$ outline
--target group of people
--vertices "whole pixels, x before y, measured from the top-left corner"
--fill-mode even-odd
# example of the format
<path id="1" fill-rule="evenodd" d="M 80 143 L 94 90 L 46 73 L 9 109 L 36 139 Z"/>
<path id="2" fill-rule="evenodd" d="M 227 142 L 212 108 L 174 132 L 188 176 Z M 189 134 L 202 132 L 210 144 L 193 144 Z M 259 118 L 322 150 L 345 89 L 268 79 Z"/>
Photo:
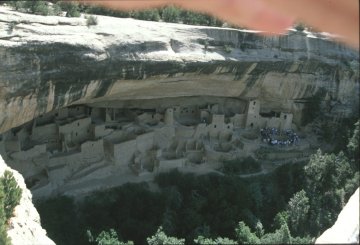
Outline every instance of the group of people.
<path id="1" fill-rule="evenodd" d="M 270 128 L 266 127 L 260 129 L 261 137 L 262 137 L 262 141 L 271 145 L 293 145 L 293 144 L 297 145 L 299 142 L 299 137 L 293 130 L 289 129 L 282 132 L 276 128 Z M 283 140 L 277 139 L 281 135 L 286 135 L 287 139 Z"/>

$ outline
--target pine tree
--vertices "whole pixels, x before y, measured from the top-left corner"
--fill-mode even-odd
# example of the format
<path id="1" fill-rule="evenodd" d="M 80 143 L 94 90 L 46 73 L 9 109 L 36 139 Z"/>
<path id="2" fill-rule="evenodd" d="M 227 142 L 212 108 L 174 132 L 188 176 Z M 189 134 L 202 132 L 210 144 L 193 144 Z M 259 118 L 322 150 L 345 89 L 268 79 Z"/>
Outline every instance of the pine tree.
<path id="1" fill-rule="evenodd" d="M 9 245 L 10 243 L 10 242 L 7 236 L 6 227 L 6 219 L 4 207 L 5 200 L 5 196 L 4 189 L 2 181 L 1 181 L 0 182 L 0 244 L 3 245 Z M 0 177 L 0 181 L 1 179 Z"/>
<path id="2" fill-rule="evenodd" d="M 349 139 L 349 142 L 347 146 L 348 152 L 351 158 L 353 158 L 355 163 L 354 165 L 356 170 L 358 171 L 359 169 L 359 160 L 360 150 L 359 146 L 360 128 L 360 120 L 358 120 L 355 124 L 355 128 L 353 132 L 353 136 Z"/>
<path id="3" fill-rule="evenodd" d="M 257 237 L 255 233 L 252 233 L 250 229 L 245 223 L 241 221 L 235 229 L 236 236 L 239 243 L 242 244 L 259 244 L 260 242 L 259 238 Z"/>
<path id="4" fill-rule="evenodd" d="M 289 226 L 294 234 L 303 234 L 305 227 L 306 229 L 305 223 L 307 220 L 309 210 L 310 206 L 309 203 L 309 199 L 306 195 L 306 193 L 303 189 L 295 194 L 294 195 L 290 200 L 288 203 L 288 207 L 287 209 Z"/>
<path id="5" fill-rule="evenodd" d="M 170 237 L 165 234 L 161 226 L 160 226 L 157 231 L 156 234 L 151 237 L 148 237 L 147 240 L 148 244 L 151 245 L 161 245 L 165 244 L 172 245 L 181 245 L 185 244 L 185 239 L 181 239 L 174 237 Z"/>
<path id="6" fill-rule="evenodd" d="M 15 179 L 10 171 L 6 170 L 3 177 L 1 181 L 2 181 L 3 186 L 5 195 L 4 206 L 5 216 L 6 220 L 7 220 L 12 217 L 13 211 L 15 207 L 19 204 L 21 198 L 22 190 L 19 188 Z"/>

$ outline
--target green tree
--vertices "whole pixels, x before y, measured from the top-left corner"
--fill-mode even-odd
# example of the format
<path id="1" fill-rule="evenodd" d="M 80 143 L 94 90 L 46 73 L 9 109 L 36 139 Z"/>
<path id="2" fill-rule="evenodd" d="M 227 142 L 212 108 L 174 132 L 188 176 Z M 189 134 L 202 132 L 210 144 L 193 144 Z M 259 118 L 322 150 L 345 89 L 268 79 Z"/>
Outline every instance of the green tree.
<path id="1" fill-rule="evenodd" d="M 66 17 L 80 17 L 79 6 L 80 5 L 76 2 L 70 1 L 62 1 L 59 3 L 62 10 L 66 12 Z"/>
<path id="2" fill-rule="evenodd" d="M 301 32 L 305 30 L 306 26 L 304 23 L 300 22 L 299 22 L 295 24 L 294 27 L 296 30 Z"/>
<path id="3" fill-rule="evenodd" d="M 98 20 L 96 16 L 90 15 L 91 16 L 87 16 L 86 19 L 86 23 L 87 27 L 89 27 L 93 25 L 97 25 L 98 24 Z"/>
<path id="4" fill-rule="evenodd" d="M 184 24 L 199 25 L 207 25 L 209 24 L 209 20 L 207 16 L 203 14 L 190 11 L 183 11 L 181 14 L 181 20 L 182 20 Z"/>
<path id="5" fill-rule="evenodd" d="M 251 232 L 251 230 L 245 223 L 241 221 L 241 223 L 240 221 L 235 229 L 235 233 L 237 238 L 237 241 L 241 244 L 259 244 L 260 242 L 259 238 L 255 235 L 257 234 Z"/>
<path id="6" fill-rule="evenodd" d="M 355 124 L 355 129 L 354 129 L 352 137 L 349 140 L 348 145 L 347 143 L 347 148 L 349 155 L 354 161 L 355 164 L 352 165 L 354 165 L 356 170 L 358 171 L 359 169 L 359 161 L 360 153 L 359 146 L 360 128 L 360 120 L 358 120 Z"/>
<path id="7" fill-rule="evenodd" d="M 2 181 L 0 181 L 0 244 L 9 245 L 10 245 L 10 242 L 7 236 L 6 227 L 6 217 L 4 208 L 5 200 L 5 196 L 4 189 Z"/>
<path id="8" fill-rule="evenodd" d="M 307 193 L 311 193 L 315 195 L 319 195 L 328 191 L 333 190 L 345 184 L 347 179 L 351 177 L 352 171 L 349 163 L 346 157 L 342 151 L 338 155 L 332 154 L 322 154 L 321 150 L 318 150 L 316 154 L 312 155 L 308 164 L 304 167 L 306 177 L 307 185 Z"/>
<path id="9" fill-rule="evenodd" d="M 162 227 L 160 226 L 157 231 L 155 235 L 152 236 L 147 238 L 147 241 L 149 245 L 181 245 L 185 244 L 185 239 L 181 239 L 174 237 L 167 236 L 163 231 Z"/>
<path id="10" fill-rule="evenodd" d="M 109 231 L 104 231 L 100 232 L 98 236 L 95 239 L 93 236 L 90 230 L 87 230 L 87 233 L 88 241 L 92 243 L 96 243 L 98 245 L 131 245 L 135 244 L 131 241 L 124 242 L 120 241 L 117 233 L 114 229 L 110 229 Z"/>
<path id="11" fill-rule="evenodd" d="M 59 3 L 55 3 L 53 6 L 52 10 L 52 14 L 58 16 L 62 14 L 62 10 L 60 5 Z"/>
<path id="12" fill-rule="evenodd" d="M 253 182 L 249 185 L 249 189 L 252 194 L 251 196 L 255 206 L 256 210 L 260 210 L 262 208 L 264 196 L 262 192 L 260 182 Z"/>
<path id="13" fill-rule="evenodd" d="M 55 3 L 52 8 L 48 5 L 47 1 L 35 0 L 31 0 L 33 1 L 10 1 L 7 3 L 15 9 L 15 10 L 23 12 L 29 12 L 33 14 L 48 16 L 49 15 L 58 15 L 61 13 L 61 9 L 58 3 Z"/>
<path id="14" fill-rule="evenodd" d="M 223 161 L 222 173 L 223 172 L 226 174 L 248 174 L 257 172 L 261 171 L 261 164 L 253 158 L 252 157 L 248 157 L 244 159 L 227 160 Z"/>
<path id="15" fill-rule="evenodd" d="M 278 227 L 277 228 L 282 226 L 286 224 L 287 224 L 288 220 L 288 212 L 286 211 L 282 211 L 278 213 L 277 213 L 274 219 L 274 227 Z"/>
<path id="16" fill-rule="evenodd" d="M 164 227 L 164 231 L 167 233 L 174 233 L 176 228 L 175 224 L 176 220 L 176 211 L 174 211 L 169 208 L 167 208 L 164 213 L 163 216 L 162 223 L 162 227 Z"/>
<path id="17" fill-rule="evenodd" d="M 295 237 L 291 239 L 291 244 L 312 244 L 314 243 L 314 239 L 309 236 L 304 236 L 306 237 Z"/>
<path id="18" fill-rule="evenodd" d="M 6 222 L 6 216 L 4 208 L 5 204 L 5 196 L 3 183 L 4 182 L 0 181 L 0 225 L 4 225 Z"/>
<path id="19" fill-rule="evenodd" d="M 5 3 L 10 4 L 8 5 L 14 8 L 14 9 L 18 11 L 19 10 L 20 10 L 24 9 L 25 5 L 25 2 L 27 1 L 8 1 Z"/>
<path id="20" fill-rule="evenodd" d="M 0 178 L 0 244 L 9 245 L 10 241 L 7 236 L 6 228 L 8 219 L 12 217 L 14 208 L 18 205 L 21 198 L 22 190 L 19 188 L 15 179 L 11 171 L 5 170 L 3 177 Z"/>
<path id="21" fill-rule="evenodd" d="M 152 21 L 159 21 L 160 19 L 160 17 L 158 9 L 147 9 L 149 10 L 135 11 L 132 13 L 132 17 L 136 19 Z"/>
<path id="22" fill-rule="evenodd" d="M 22 192 L 22 191 L 18 186 L 17 182 L 13 176 L 12 172 L 11 172 L 7 170 L 4 173 L 4 175 L 1 180 L 3 185 L 5 196 L 4 204 L 5 216 L 6 220 L 7 220 L 12 217 L 13 211 L 15 207 L 19 204 L 21 198 Z"/>
<path id="23" fill-rule="evenodd" d="M 304 167 L 306 180 L 306 192 L 309 199 L 310 206 L 309 213 L 310 227 L 309 232 L 313 235 L 318 235 L 327 228 L 329 228 L 335 221 L 345 202 L 346 193 L 344 189 L 351 190 L 351 182 L 348 181 L 354 178 L 354 170 L 350 167 L 349 160 L 342 151 L 338 155 L 332 154 L 323 154 L 319 149 L 316 154 L 312 155 L 308 164 Z"/>
<path id="24" fill-rule="evenodd" d="M 238 244 L 237 242 L 228 238 L 224 238 L 220 237 L 216 238 L 217 239 L 206 238 L 202 236 L 200 236 L 193 240 L 196 244 L 205 245 L 218 245 L 216 244 L 225 245 L 233 245 Z"/>
<path id="25" fill-rule="evenodd" d="M 255 226 L 255 234 L 259 237 L 260 237 L 264 235 L 264 231 L 262 223 L 261 224 L 260 220 L 258 220 Z"/>
<path id="26" fill-rule="evenodd" d="M 180 9 L 174 6 L 166 6 L 162 11 L 162 20 L 166 22 L 170 22 L 177 23 L 179 21 L 180 13 Z"/>
<path id="27" fill-rule="evenodd" d="M 11 245 L 10 240 L 7 235 L 6 228 L 6 226 L 4 225 L 0 225 L 0 244 L 3 245 Z"/>
<path id="28" fill-rule="evenodd" d="M 46 2 L 44 1 L 34 1 L 34 3 L 31 9 L 31 12 L 35 14 L 47 16 L 51 13 L 49 8 Z"/>
<path id="29" fill-rule="evenodd" d="M 76 211 L 76 207 L 73 199 L 69 197 L 65 196 L 60 196 L 35 203 L 36 207 L 40 214 L 41 220 L 41 225 L 47 229 L 48 236 L 57 244 L 82 244 L 78 240 L 83 238 L 80 236 L 85 236 L 83 233 L 85 229 L 81 230 L 79 226 L 79 223 Z"/>
<path id="30" fill-rule="evenodd" d="M 46 2 L 44 1 L 36 0 L 32 0 L 34 1 L 26 1 L 18 7 L 15 6 L 15 9 L 23 10 L 28 11 L 33 14 L 45 15 L 46 16 L 50 14 L 50 11 L 48 6 Z"/>
<path id="31" fill-rule="evenodd" d="M 291 243 L 292 239 L 289 229 L 287 225 L 288 224 L 285 224 L 283 225 L 273 233 L 268 233 L 261 237 L 261 243 L 268 244 L 287 244 Z"/>
<path id="32" fill-rule="evenodd" d="M 289 200 L 287 209 L 289 226 L 294 234 L 299 234 L 303 235 L 306 227 L 306 223 L 310 206 L 309 203 L 309 199 L 306 195 L 306 191 L 302 190 L 298 192 Z"/>
<path id="33" fill-rule="evenodd" d="M 359 186 L 360 180 L 360 175 L 358 170 L 354 175 L 354 177 L 347 180 L 347 181 L 344 188 L 345 194 L 345 198 L 347 201 Z"/>
<path id="34" fill-rule="evenodd" d="M 131 12 L 129 11 L 124 11 L 116 10 L 104 7 L 105 6 L 101 6 L 94 4 L 90 4 L 92 5 L 85 5 L 83 6 L 86 13 L 91 14 L 101 15 L 118 17 L 123 18 L 127 18 L 131 16 Z"/>

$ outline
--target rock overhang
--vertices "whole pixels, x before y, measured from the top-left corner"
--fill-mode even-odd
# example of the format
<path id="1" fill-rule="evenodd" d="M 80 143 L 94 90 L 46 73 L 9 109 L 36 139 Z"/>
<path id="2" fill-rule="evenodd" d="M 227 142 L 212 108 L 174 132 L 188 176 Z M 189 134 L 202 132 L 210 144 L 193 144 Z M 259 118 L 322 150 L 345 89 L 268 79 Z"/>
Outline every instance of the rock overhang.
<path id="1" fill-rule="evenodd" d="M 0 117 L 1 131 L 23 123 L 42 113 L 74 103 L 89 103 L 120 100 L 211 95 L 244 98 L 256 97 L 264 99 L 263 104 L 277 102 L 273 106 L 278 106 L 285 102 L 311 97 L 319 88 L 324 87 L 344 103 L 350 105 L 359 103 L 356 99 L 359 73 L 355 63 L 358 62 L 358 53 L 339 44 L 330 41 L 325 37 L 316 37 L 308 33 L 291 30 L 286 35 L 270 37 L 258 36 L 255 32 L 225 28 L 192 26 L 99 16 L 99 25 L 87 27 L 84 18 L 46 17 L 20 13 L 1 7 L 0 12 L 0 29 L 9 29 L 0 38 L 0 55 L 3 61 L 0 66 L 1 80 L 1 99 L 0 104 L 4 112 Z M 20 111 L 26 117 L 14 119 L 11 110 Z"/>

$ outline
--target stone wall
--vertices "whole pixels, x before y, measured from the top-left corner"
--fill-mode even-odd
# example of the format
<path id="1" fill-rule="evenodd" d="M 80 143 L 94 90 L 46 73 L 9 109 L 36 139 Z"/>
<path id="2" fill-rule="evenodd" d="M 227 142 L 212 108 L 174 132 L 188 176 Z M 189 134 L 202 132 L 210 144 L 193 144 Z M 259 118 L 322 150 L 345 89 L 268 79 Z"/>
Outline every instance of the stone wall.
<path id="1" fill-rule="evenodd" d="M 292 112 L 296 125 L 300 122 L 304 103 L 321 89 L 332 95 L 332 101 L 339 101 L 341 106 L 349 107 L 354 114 L 359 112 L 359 85 L 358 52 L 347 48 L 340 44 L 331 42 L 327 36 L 315 36 L 310 33 L 291 31 L 285 35 L 273 37 L 259 36 L 251 32 L 238 30 L 141 21 L 98 16 L 98 25 L 88 29 L 84 18 L 45 17 L 13 12 L 0 6 L 0 28 L 5 30 L 16 23 L 12 33 L 3 33 L 0 42 L 0 112 L 0 133 L 20 125 L 42 114 L 72 104 L 116 103 L 116 101 L 135 100 L 151 101 L 153 99 L 201 96 L 214 96 L 245 99 L 258 99 L 266 109 L 276 108 L 280 111 Z M 174 52 L 171 45 L 173 39 L 182 46 Z M 233 51 L 229 53 L 224 52 L 224 44 L 234 46 Z M 209 44 L 207 53 L 203 44 L 206 39 Z"/>

